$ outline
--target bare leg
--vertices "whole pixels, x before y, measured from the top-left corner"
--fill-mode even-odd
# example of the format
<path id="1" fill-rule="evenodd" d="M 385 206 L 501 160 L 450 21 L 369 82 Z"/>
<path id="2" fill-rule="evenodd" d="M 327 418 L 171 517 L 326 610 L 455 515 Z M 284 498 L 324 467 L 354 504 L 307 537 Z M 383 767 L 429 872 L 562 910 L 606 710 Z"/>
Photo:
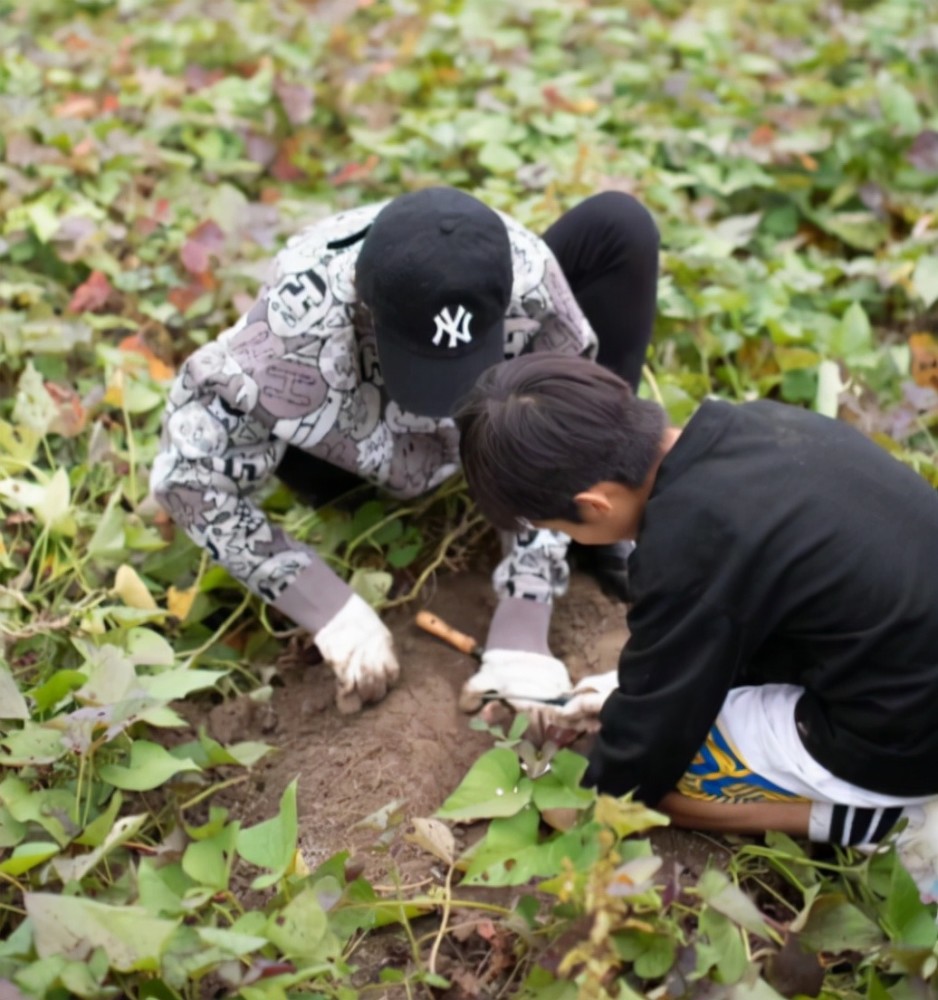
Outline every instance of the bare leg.
<path id="1" fill-rule="evenodd" d="M 773 802 L 730 803 L 689 798 L 677 792 L 671 792 L 660 801 L 656 808 L 669 816 L 675 826 L 714 832 L 749 834 L 760 834 L 770 830 L 776 830 L 794 836 L 807 837 L 811 804 L 807 802 L 795 802 L 791 803 Z"/>

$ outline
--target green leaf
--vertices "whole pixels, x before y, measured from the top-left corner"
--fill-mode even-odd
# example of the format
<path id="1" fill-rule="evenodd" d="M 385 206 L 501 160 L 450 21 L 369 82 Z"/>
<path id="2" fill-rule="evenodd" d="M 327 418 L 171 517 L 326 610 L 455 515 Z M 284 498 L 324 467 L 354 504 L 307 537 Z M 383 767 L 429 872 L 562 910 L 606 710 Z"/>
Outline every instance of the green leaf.
<path id="1" fill-rule="evenodd" d="M 512 147 L 497 142 L 487 142 L 478 150 L 478 160 L 480 165 L 493 173 L 511 173 L 518 170 L 522 166 L 524 161 Z"/>
<path id="2" fill-rule="evenodd" d="M 741 931 L 726 916 L 709 906 L 704 906 L 698 919 L 698 930 L 708 943 L 699 943 L 697 949 L 698 971 L 703 972 L 714 967 L 714 977 L 717 982 L 728 984 L 737 983 L 742 977 L 748 966 L 746 950 Z"/>
<path id="3" fill-rule="evenodd" d="M 575 827 L 564 833 L 554 833 L 541 842 L 539 836 L 540 816 L 529 804 L 514 816 L 493 819 L 484 838 L 470 850 L 463 884 L 498 886 L 526 884 L 535 878 L 548 878 L 572 865 L 575 871 L 585 871 L 595 864 L 600 855 L 599 828 L 596 823 L 590 823 Z"/>
<path id="4" fill-rule="evenodd" d="M 634 961 L 634 970 L 636 974 L 645 979 L 656 979 L 666 974 L 673 966 L 676 956 L 676 943 L 673 938 L 663 934 L 643 935 L 645 939 L 644 948 Z"/>
<path id="5" fill-rule="evenodd" d="M 115 491 L 99 521 L 94 533 L 88 544 L 88 555 L 97 560 L 113 560 L 119 563 L 125 556 L 125 530 L 126 515 L 120 507 L 121 491 Z"/>
<path id="6" fill-rule="evenodd" d="M 138 970 L 157 971 L 163 948 L 176 926 L 176 922 L 153 917 L 139 907 L 109 905 L 83 898 L 41 893 L 25 893 L 25 907 L 33 928 L 34 941 L 37 953 L 44 959 L 60 956 L 79 961 L 86 960 L 94 949 L 103 948 L 113 969 L 123 972 Z"/>
<path id="7" fill-rule="evenodd" d="M 74 691 L 82 687 L 88 679 L 86 675 L 80 671 L 67 669 L 57 671 L 44 683 L 29 691 L 29 695 L 35 702 L 37 711 L 44 712 L 55 706 Z"/>
<path id="8" fill-rule="evenodd" d="M 550 770 L 535 780 L 532 795 L 533 801 L 538 810 L 564 808 L 583 809 L 595 800 L 595 792 L 581 787 L 580 782 L 588 764 L 587 758 L 566 749 L 561 749 L 550 759 Z"/>
<path id="9" fill-rule="evenodd" d="M 916 293 L 922 300 L 926 308 L 931 307 L 938 299 L 938 254 L 931 254 L 919 258 L 912 276 L 912 284 Z"/>
<path id="10" fill-rule="evenodd" d="M 932 908 L 922 903 L 918 889 L 911 876 L 893 851 L 891 876 L 882 923 L 891 939 L 901 947 L 932 950 L 938 940 L 938 930 Z"/>
<path id="11" fill-rule="evenodd" d="M 436 813 L 438 817 L 456 820 L 471 820 L 515 815 L 531 800 L 533 788 L 531 781 L 521 775 L 520 765 L 517 757 L 510 749 L 496 748 L 485 753 L 472 767 L 457 789 L 446 800 Z"/>
<path id="12" fill-rule="evenodd" d="M 770 932 L 763 916 L 751 899 L 747 896 L 722 872 L 709 868 L 700 879 L 697 890 L 703 900 L 715 910 L 727 916 L 750 933 L 765 940 L 773 940 L 773 936 Z"/>
<path id="13" fill-rule="evenodd" d="M 840 373 L 840 367 L 836 361 L 824 360 L 818 367 L 814 405 L 815 411 L 822 415 L 833 418 L 838 416 L 840 395 L 846 387 Z"/>
<path id="14" fill-rule="evenodd" d="M 76 699 L 82 703 L 94 705 L 113 705 L 123 701 L 139 691 L 136 675 L 132 664 L 123 652 L 114 645 L 108 644 L 90 651 L 87 683 L 77 692 Z"/>
<path id="15" fill-rule="evenodd" d="M 11 720 L 25 720 L 30 718 L 30 713 L 24 697 L 20 692 L 15 680 L 10 672 L 6 669 L 4 665 L 0 664 L 0 719 Z"/>
<path id="16" fill-rule="evenodd" d="M 0 741 L 6 752 L 0 754 L 0 765 L 15 766 L 44 765 L 53 763 L 66 753 L 60 733 L 38 725 L 29 725 L 24 729 L 3 735 Z"/>
<path id="17" fill-rule="evenodd" d="M 175 661 L 173 648 L 160 634 L 150 629 L 142 627 L 135 627 L 128 630 L 125 642 L 125 648 L 129 659 L 135 665 L 143 665 L 163 667 L 172 667 Z"/>
<path id="18" fill-rule="evenodd" d="M 853 302 L 844 314 L 839 331 L 832 345 L 836 354 L 848 361 L 852 356 L 870 351 L 873 346 L 872 330 L 869 320 L 863 307 L 859 302 Z"/>
<path id="19" fill-rule="evenodd" d="M 10 848 L 21 842 L 27 833 L 27 826 L 15 818 L 5 806 L 0 806 L 0 848 Z"/>
<path id="20" fill-rule="evenodd" d="M 282 911 L 271 916 L 267 925 L 267 937 L 283 954 L 301 963 L 308 964 L 335 957 L 340 949 L 338 938 L 330 932 L 327 917 L 312 889 L 308 887 L 295 896 Z"/>
<path id="21" fill-rule="evenodd" d="M 835 954 L 849 950 L 865 952 L 883 943 L 883 934 L 876 925 L 840 893 L 831 893 L 818 896 L 813 903 L 801 934 L 803 944 L 814 951 Z"/>
<path id="22" fill-rule="evenodd" d="M 45 435 L 58 414 L 56 405 L 46 389 L 44 381 L 30 359 L 22 373 L 18 383 L 12 416 L 15 423 L 22 428 L 32 431 L 39 435 Z"/>
<path id="23" fill-rule="evenodd" d="M 171 701 L 184 698 L 196 691 L 205 690 L 214 686 L 227 674 L 223 671 L 180 668 L 169 670 L 153 675 L 137 677 L 138 686 L 153 699 Z"/>
<path id="24" fill-rule="evenodd" d="M 198 936 L 205 944 L 218 949 L 233 957 L 239 958 L 258 950 L 268 944 L 268 938 L 257 935 L 248 934 L 226 929 L 211 927 L 198 927 L 197 932 Z"/>
<path id="25" fill-rule="evenodd" d="M 192 886 L 191 880 L 185 875 L 179 863 L 157 866 L 153 859 L 143 858 L 138 864 L 136 878 L 139 904 L 151 915 L 162 917 L 175 917 L 183 915 L 186 909 L 182 899 Z"/>
<path id="26" fill-rule="evenodd" d="M 76 838 L 75 843 L 84 846 L 97 847 L 104 843 L 110 833 L 117 815 L 123 802 L 123 797 L 119 791 L 115 791 L 111 797 L 106 809 L 97 816 L 93 821 L 88 824 L 80 836 Z"/>
<path id="27" fill-rule="evenodd" d="M 73 794 L 65 787 L 38 788 L 16 776 L 9 775 L 0 786 L 0 797 L 12 816 L 20 823 L 33 823 L 39 825 L 61 846 L 65 846 L 78 832 L 76 802 Z"/>
<path id="28" fill-rule="evenodd" d="M 228 891 L 230 877 L 239 827 L 239 823 L 231 823 L 213 837 L 196 841 L 188 845 L 182 859 L 182 867 L 186 874 L 198 884 L 220 892 Z"/>
<path id="29" fill-rule="evenodd" d="M 239 832 L 236 842 L 237 850 L 242 858 L 257 867 L 269 869 L 269 874 L 257 877 L 252 884 L 253 889 L 267 888 L 283 877 L 292 865 L 297 847 L 298 826 L 296 796 L 298 782 L 295 778 L 285 790 L 281 799 L 278 815 L 254 826 L 243 829 Z"/>
<path id="30" fill-rule="evenodd" d="M 129 764 L 125 767 L 117 765 L 103 765 L 99 770 L 101 779 L 123 790 L 142 791 L 150 790 L 163 784 L 179 773 L 197 771 L 201 770 L 192 760 L 180 760 L 174 757 L 162 746 L 145 740 L 137 740 L 132 744 Z"/>
<path id="31" fill-rule="evenodd" d="M 389 593 L 394 581 L 393 576 L 384 570 L 364 569 L 356 569 L 349 580 L 349 585 L 353 591 L 369 604 L 373 606 L 381 604 Z"/>
<path id="32" fill-rule="evenodd" d="M 40 842 L 25 842 L 16 847 L 9 858 L 0 863 L 0 872 L 14 877 L 21 875 L 59 853 L 60 847 L 56 843 Z"/>
<path id="33" fill-rule="evenodd" d="M 64 884 L 73 880 L 79 881 L 89 872 L 98 865 L 100 861 L 115 849 L 137 834 L 148 820 L 147 813 L 120 818 L 114 825 L 103 842 L 88 853 L 57 859 L 53 862 L 53 867 Z"/>

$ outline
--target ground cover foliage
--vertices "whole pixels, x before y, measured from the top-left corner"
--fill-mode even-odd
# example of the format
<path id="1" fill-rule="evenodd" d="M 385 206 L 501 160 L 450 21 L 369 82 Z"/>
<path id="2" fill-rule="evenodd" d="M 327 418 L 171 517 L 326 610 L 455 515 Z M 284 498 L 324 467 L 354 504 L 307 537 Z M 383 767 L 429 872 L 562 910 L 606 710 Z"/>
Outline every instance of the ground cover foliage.
<path id="1" fill-rule="evenodd" d="M 690 883 L 655 854 L 646 833 L 662 819 L 638 805 L 579 791 L 582 757 L 549 748 L 540 755 L 511 732 L 477 764 L 437 816 L 417 823 L 412 836 L 443 865 L 441 884 L 416 896 L 375 891 L 338 857 L 310 873 L 298 854 L 295 785 L 285 790 L 278 814 L 250 827 L 232 820 L 211 796 L 270 751 L 257 741 L 224 746 L 183 722 L 177 700 L 248 688 L 262 699 L 279 642 L 263 610 L 169 526 L 146 497 L 163 396 L 178 360 L 230 323 L 250 301 L 269 255 L 300 222 L 431 182 L 461 185 L 538 229 L 597 188 L 631 190 L 653 210 L 664 234 L 660 316 L 645 387 L 681 423 L 708 392 L 736 399 L 770 395 L 853 421 L 938 486 L 938 312 L 938 17 L 928 0 L 869 3 L 637 2 L 434 0 L 297 3 L 292 0 L 0 0 L 0 633 L 0 989 L 5 997 L 352 996 L 449 992 L 453 996 L 623 997 L 930 996 L 938 981 L 934 907 L 923 907 L 892 854 L 812 859 L 784 836 L 737 847 L 727 868 Z M 480 525 L 457 487 L 405 516 L 381 500 L 314 518 L 275 492 L 271 511 L 318 544 L 376 603 L 407 595 Z M 357 970 L 363 938 L 386 924 L 399 925 L 407 955 L 371 978 Z M 490 821 L 471 858 L 457 857 L 449 823 Z M 464 895 L 460 884 L 540 887 L 539 894 Z M 451 941 L 485 945 L 482 965 L 453 963 Z M 540 815 L 568 809 L 566 831 L 547 832 Z"/>

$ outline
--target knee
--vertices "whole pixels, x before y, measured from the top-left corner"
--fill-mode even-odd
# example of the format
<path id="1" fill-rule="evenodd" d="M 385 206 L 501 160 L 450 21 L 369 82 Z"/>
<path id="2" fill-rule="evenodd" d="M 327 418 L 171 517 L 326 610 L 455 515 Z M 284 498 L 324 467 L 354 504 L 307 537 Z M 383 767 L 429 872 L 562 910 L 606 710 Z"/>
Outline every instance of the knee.
<path id="1" fill-rule="evenodd" d="M 589 216 L 591 226 L 599 227 L 622 248 L 643 253 L 657 252 L 660 242 L 659 230 L 651 213 L 638 199 L 626 193 L 617 191 L 605 191 L 592 196 L 584 201 L 580 206 Z"/>

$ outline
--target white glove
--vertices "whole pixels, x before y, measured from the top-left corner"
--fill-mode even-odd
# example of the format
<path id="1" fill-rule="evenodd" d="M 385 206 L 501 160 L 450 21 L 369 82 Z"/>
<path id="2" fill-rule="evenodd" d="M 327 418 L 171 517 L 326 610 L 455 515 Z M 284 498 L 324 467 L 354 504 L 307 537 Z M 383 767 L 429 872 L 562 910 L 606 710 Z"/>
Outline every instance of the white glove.
<path id="1" fill-rule="evenodd" d="M 315 641 L 325 661 L 330 665 L 337 677 L 337 705 L 343 713 L 357 711 L 364 702 L 380 701 L 398 678 L 400 670 L 394 651 L 391 633 L 371 607 L 359 595 L 353 594 L 334 617 L 315 634 Z"/>
<path id="2" fill-rule="evenodd" d="M 566 667 L 561 661 L 549 655 L 524 651 L 495 649 L 486 651 L 483 655 L 480 668 L 464 685 L 460 698 L 460 708 L 467 712 L 476 712 L 488 698 L 497 698 L 507 702 L 517 711 L 526 712 L 543 706 L 544 702 L 563 698 L 570 693 L 571 684 Z"/>
<path id="3" fill-rule="evenodd" d="M 529 723 L 524 735 L 536 745 L 542 745 L 548 740 L 560 745 L 568 745 L 581 733 L 596 733 L 600 729 L 599 714 L 607 698 L 618 686 L 618 674 L 616 670 L 607 673 L 589 676 L 583 679 L 568 693 L 558 698 L 559 704 L 550 704 L 543 700 L 526 702 L 519 699 L 505 699 L 515 711 L 524 712 Z M 489 703 L 483 711 L 483 717 L 491 724 L 508 724 L 503 710 L 498 704 Z"/>
<path id="4" fill-rule="evenodd" d="M 551 724 L 560 727 L 580 730 L 595 731 L 599 726 L 598 717 L 604 703 L 611 693 L 619 687 L 618 670 L 613 670 L 606 673 L 584 677 L 574 688 L 572 695 L 561 707 L 555 708 L 549 706 L 542 710 L 554 716 L 550 719 Z"/>

